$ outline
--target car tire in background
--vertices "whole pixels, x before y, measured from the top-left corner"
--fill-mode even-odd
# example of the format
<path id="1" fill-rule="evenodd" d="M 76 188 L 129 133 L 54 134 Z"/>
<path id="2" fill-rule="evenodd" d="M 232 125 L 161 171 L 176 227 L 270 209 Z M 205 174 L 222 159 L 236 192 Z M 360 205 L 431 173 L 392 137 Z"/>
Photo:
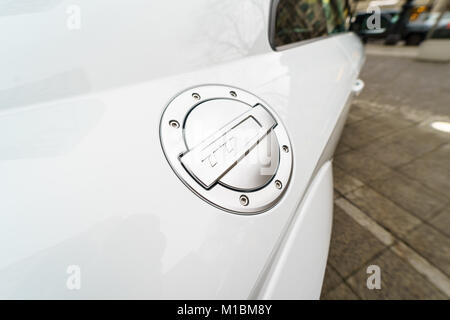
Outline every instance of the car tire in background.
<path id="1" fill-rule="evenodd" d="M 397 34 L 388 34 L 385 40 L 385 45 L 396 45 L 400 39 L 400 36 Z"/>
<path id="2" fill-rule="evenodd" d="M 416 46 L 420 44 L 424 39 L 424 35 L 416 33 L 412 33 L 414 34 L 409 34 L 406 38 L 406 45 L 411 46 Z"/>

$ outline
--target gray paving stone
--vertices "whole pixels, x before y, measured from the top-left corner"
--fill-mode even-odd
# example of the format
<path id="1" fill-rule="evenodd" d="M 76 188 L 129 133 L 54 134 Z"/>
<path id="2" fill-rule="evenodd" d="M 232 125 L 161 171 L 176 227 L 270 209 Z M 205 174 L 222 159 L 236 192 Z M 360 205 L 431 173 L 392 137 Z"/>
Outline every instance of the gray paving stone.
<path id="1" fill-rule="evenodd" d="M 337 287 L 328 293 L 326 294 L 321 297 L 322 300 L 360 300 L 360 299 L 352 290 L 347 284 L 343 282 Z"/>
<path id="2" fill-rule="evenodd" d="M 441 212 L 438 215 L 430 221 L 431 226 L 432 225 L 443 233 L 449 237 L 450 237 L 450 206 L 446 208 Z"/>
<path id="3" fill-rule="evenodd" d="M 326 294 L 337 287 L 337 286 L 343 282 L 343 280 L 333 268 L 328 264 L 326 268 L 326 270 L 324 278 L 324 282 L 323 282 L 321 295 L 325 295 Z"/>
<path id="4" fill-rule="evenodd" d="M 360 148 L 364 153 L 374 157 L 379 161 L 392 167 L 396 167 L 409 162 L 429 152 L 450 141 L 450 137 L 446 137 L 434 130 L 430 129 L 430 125 L 416 125 L 385 136 L 370 143 L 364 147 Z"/>
<path id="5" fill-rule="evenodd" d="M 363 133 L 374 139 L 382 137 L 400 130 L 400 129 L 408 127 L 413 125 L 413 122 L 404 119 L 392 117 L 389 113 L 381 113 L 375 115 L 371 117 L 348 125 L 348 128 L 353 131 L 359 133 Z"/>
<path id="6" fill-rule="evenodd" d="M 405 242 L 413 248 L 417 252 L 425 258 L 429 260 L 431 264 L 432 264 L 438 268 L 448 276 L 450 276 L 450 239 L 430 226 L 423 224 L 413 231 L 405 238 Z"/>
<path id="7" fill-rule="evenodd" d="M 335 200 L 341 197 L 341 196 L 337 190 L 335 188 L 333 191 L 333 200 Z"/>
<path id="8" fill-rule="evenodd" d="M 363 186 L 363 183 L 359 180 L 355 178 L 348 174 L 337 166 L 333 166 L 333 173 L 334 187 L 339 193 L 344 195 L 349 192 L 362 186 Z"/>
<path id="9" fill-rule="evenodd" d="M 428 220 L 435 216 L 438 211 L 442 210 L 448 201 L 446 198 L 424 186 L 418 182 L 404 175 L 396 173 L 394 173 L 386 179 L 376 180 L 369 183 L 371 187 L 414 215 L 424 220 Z"/>
<path id="10" fill-rule="evenodd" d="M 348 124 L 344 126 L 344 127 L 341 138 L 342 143 L 352 148 L 355 148 L 363 146 L 374 140 L 372 136 L 367 133 L 365 129 L 360 127 L 361 126 L 350 125 Z"/>
<path id="11" fill-rule="evenodd" d="M 398 257 L 399 257 L 406 261 L 419 273 L 425 277 L 428 281 L 445 294 L 450 298 L 450 278 L 446 276 L 443 272 L 434 266 L 428 261 L 409 246 L 403 242 L 398 242 L 390 248 Z"/>
<path id="12" fill-rule="evenodd" d="M 365 265 L 347 280 L 348 283 L 354 292 L 364 299 L 446 299 L 446 295 L 430 283 L 420 274 L 415 270 L 404 260 L 399 257 L 389 249 L 381 255 L 373 259 Z M 376 265 L 380 267 L 381 275 L 381 289 L 368 290 L 367 286 L 367 280 L 370 274 L 367 274 L 367 267 L 370 265 Z"/>
<path id="13" fill-rule="evenodd" d="M 416 125 L 412 127 L 409 127 L 394 134 L 381 138 L 379 143 L 392 144 L 398 147 L 400 152 L 405 153 L 413 157 L 419 157 L 429 152 L 450 141 L 440 134 L 435 130 L 431 130 L 429 126 L 420 125 Z"/>
<path id="14" fill-rule="evenodd" d="M 400 171 L 411 178 L 419 181 L 435 191 L 445 196 L 450 198 L 450 160 L 450 144 L 446 144 L 422 157 L 415 160 L 409 164 L 400 167 Z"/>
<path id="15" fill-rule="evenodd" d="M 409 106 L 410 109 L 421 110 L 427 110 L 436 114 L 450 115 L 450 108 L 448 107 L 450 99 L 450 76 L 450 64 L 434 63 L 426 63 L 411 59 L 400 57 L 375 56 L 371 55 L 367 59 L 360 76 L 365 81 L 366 85 L 362 93 L 357 99 L 371 101 L 380 104 L 389 104 L 395 106 Z"/>
<path id="16" fill-rule="evenodd" d="M 349 112 L 347 122 L 348 124 L 356 122 L 370 117 L 380 112 L 381 111 L 370 107 L 370 105 L 368 105 L 362 101 L 356 101 L 354 102 L 353 102 Z"/>
<path id="17" fill-rule="evenodd" d="M 422 131 L 425 131 L 431 133 L 436 136 L 439 137 L 445 141 L 448 142 L 450 141 L 450 136 L 448 132 L 444 132 L 436 129 L 432 127 L 432 123 L 437 121 L 446 122 L 450 122 L 450 116 L 448 115 L 438 115 L 429 113 L 428 117 L 426 119 L 419 123 L 419 126 Z"/>
<path id="18" fill-rule="evenodd" d="M 348 193 L 346 196 L 351 202 L 389 231 L 402 238 L 409 234 L 409 232 L 422 222 L 417 218 L 398 206 L 394 203 L 369 187 L 365 186 Z"/>
<path id="19" fill-rule="evenodd" d="M 339 167 L 356 178 L 360 180 L 364 183 L 377 179 L 384 178 L 392 174 L 393 170 L 387 166 L 376 160 L 358 151 L 351 151 L 344 154 L 340 155 L 336 157 L 334 163 Z"/>
<path id="20" fill-rule="evenodd" d="M 361 152 L 370 157 L 389 167 L 394 168 L 400 165 L 405 164 L 412 161 L 415 157 L 404 151 L 397 145 L 393 143 L 387 143 L 383 141 L 377 140 L 359 149 Z"/>
<path id="21" fill-rule="evenodd" d="M 346 152 L 351 151 L 351 148 L 344 143 L 341 138 L 338 144 L 334 153 L 335 156 L 342 154 Z"/>
<path id="22" fill-rule="evenodd" d="M 392 106 L 392 109 L 388 111 L 389 113 L 392 117 L 401 118 L 410 121 L 414 123 L 419 123 L 426 120 L 432 113 L 426 110 L 420 110 L 414 109 L 407 105 L 403 105 L 399 106 L 398 105 L 396 106 Z"/>
<path id="23" fill-rule="evenodd" d="M 328 261 L 341 277 L 345 278 L 360 268 L 366 262 L 386 247 L 381 242 L 344 212 L 340 208 L 335 206 L 334 210 L 333 229 L 329 255 Z"/>

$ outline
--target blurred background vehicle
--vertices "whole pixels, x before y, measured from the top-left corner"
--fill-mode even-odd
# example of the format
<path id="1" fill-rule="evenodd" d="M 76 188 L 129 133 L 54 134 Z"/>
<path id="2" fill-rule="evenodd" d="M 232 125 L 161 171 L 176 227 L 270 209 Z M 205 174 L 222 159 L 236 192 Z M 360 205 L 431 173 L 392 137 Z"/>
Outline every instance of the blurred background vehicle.
<path id="1" fill-rule="evenodd" d="M 448 2 L 445 0 L 409 0 L 403 1 L 389 0 L 387 1 L 361 1 L 357 2 L 354 16 L 353 16 L 350 29 L 359 35 L 362 41 L 365 43 L 370 40 L 384 40 L 385 44 L 390 45 L 394 45 L 403 40 L 406 45 L 418 45 L 428 37 L 436 39 L 450 38 L 450 11 L 448 11 Z M 374 28 L 370 26 L 370 22 L 374 14 L 378 14 L 373 10 L 380 10 L 379 25 Z"/>
<path id="2" fill-rule="evenodd" d="M 440 13 L 436 12 L 426 12 L 420 15 L 418 19 L 407 24 L 402 38 L 404 39 L 406 45 L 419 45 L 426 37 L 428 33 L 433 27 L 439 18 L 436 28 L 431 36 L 431 38 L 435 39 L 450 38 L 450 11 L 446 11 L 440 19 Z"/>

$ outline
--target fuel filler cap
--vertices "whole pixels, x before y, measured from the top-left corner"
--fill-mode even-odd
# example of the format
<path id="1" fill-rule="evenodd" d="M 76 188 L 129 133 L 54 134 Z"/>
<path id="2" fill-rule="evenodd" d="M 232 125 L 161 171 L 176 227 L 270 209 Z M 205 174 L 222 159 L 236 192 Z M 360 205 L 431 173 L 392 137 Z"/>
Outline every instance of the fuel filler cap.
<path id="1" fill-rule="evenodd" d="M 163 113 L 160 125 L 160 137 L 163 150 L 170 165 L 180 179 L 197 195 L 214 206 L 230 212 L 242 214 L 255 214 L 270 209 L 280 200 L 289 184 L 292 168 L 292 148 L 286 131 L 280 120 L 267 104 L 249 92 L 234 87 L 219 85 L 206 85 L 189 89 L 176 96 L 168 105 Z"/>

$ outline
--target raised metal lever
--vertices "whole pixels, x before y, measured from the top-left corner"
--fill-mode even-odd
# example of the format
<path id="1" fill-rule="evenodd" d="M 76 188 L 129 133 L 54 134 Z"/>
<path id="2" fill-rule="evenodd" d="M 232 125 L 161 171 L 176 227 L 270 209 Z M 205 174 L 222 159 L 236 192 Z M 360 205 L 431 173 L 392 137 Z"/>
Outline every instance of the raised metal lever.
<path id="1" fill-rule="evenodd" d="M 242 159 L 277 125 L 276 121 L 263 105 L 258 104 L 250 110 L 232 121 L 223 127 L 193 148 L 180 156 L 180 161 L 189 173 L 204 187 L 208 189 L 218 182 L 217 181 L 237 164 Z"/>

